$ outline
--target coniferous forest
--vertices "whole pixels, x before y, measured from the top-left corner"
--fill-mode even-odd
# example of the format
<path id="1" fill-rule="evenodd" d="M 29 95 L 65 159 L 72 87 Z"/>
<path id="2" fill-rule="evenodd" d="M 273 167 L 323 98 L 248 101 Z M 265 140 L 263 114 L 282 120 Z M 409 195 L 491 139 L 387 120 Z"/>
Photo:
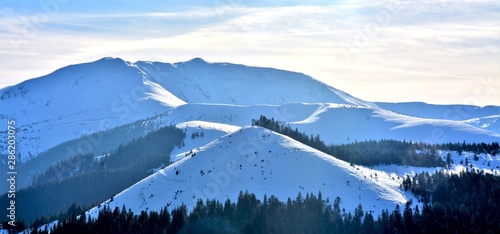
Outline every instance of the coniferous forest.
<path id="1" fill-rule="evenodd" d="M 319 135 L 309 135 L 291 127 L 272 118 L 270 119 L 264 116 L 260 116 L 258 120 L 252 120 L 252 125 L 260 126 L 287 136 L 304 144 L 340 159 L 357 165 L 370 166 L 385 164 L 392 164 L 425 167 L 442 167 L 447 164 L 437 154 L 437 150 L 449 150 L 461 153 L 465 151 L 469 152 L 473 152 L 477 154 L 486 153 L 496 156 L 500 151 L 500 147 L 498 142 L 488 143 L 464 143 L 430 144 L 418 142 L 390 140 L 381 140 L 377 141 L 373 140 L 337 145 L 327 145 L 321 140 Z M 419 153 L 415 153 L 418 149 Z"/>
<path id="2" fill-rule="evenodd" d="M 96 156 L 91 154 L 75 156 L 68 160 L 62 161 L 52 166 L 46 171 L 35 178 L 33 186 L 17 191 L 16 198 L 22 205 L 17 208 L 18 215 L 28 224 L 34 222 L 36 218 L 55 216 L 66 210 L 75 203 L 81 206 L 89 207 L 105 200 L 122 191 L 142 179 L 153 173 L 152 169 L 162 165 L 167 166 L 170 162 L 170 153 L 173 148 L 180 146 L 185 136 L 183 130 L 168 126 L 138 138 L 125 145 L 121 145 L 118 149 L 96 159 Z M 0 204 L 7 204 L 9 199 L 6 193 L 0 197 Z M 0 210 L 1 217 L 6 217 L 6 210 Z M 71 164 L 70 171 L 67 166 Z"/>
<path id="3" fill-rule="evenodd" d="M 455 175 L 437 173 L 429 176 L 427 183 L 419 182 L 420 175 L 409 179 L 412 184 L 405 188 L 419 193 L 423 186 L 428 193 L 429 200 L 419 206 L 410 201 L 403 207 L 396 206 L 393 210 L 382 210 L 375 216 L 360 204 L 354 211 L 346 211 L 342 206 L 342 200 L 338 197 L 333 200 L 325 199 L 323 194 L 298 194 L 294 200 L 281 201 L 272 196 L 259 199 L 249 192 L 241 192 L 237 201 L 227 200 L 223 203 L 215 200 L 199 201 L 194 209 L 189 212 L 185 206 L 178 207 L 170 212 L 165 208 L 160 211 L 133 213 L 125 207 L 112 209 L 104 207 L 97 218 L 78 218 L 79 214 L 74 212 L 54 227 L 53 233 L 500 233 L 500 177 L 473 171 L 468 171 Z M 42 229 L 40 233 L 48 233 Z"/>

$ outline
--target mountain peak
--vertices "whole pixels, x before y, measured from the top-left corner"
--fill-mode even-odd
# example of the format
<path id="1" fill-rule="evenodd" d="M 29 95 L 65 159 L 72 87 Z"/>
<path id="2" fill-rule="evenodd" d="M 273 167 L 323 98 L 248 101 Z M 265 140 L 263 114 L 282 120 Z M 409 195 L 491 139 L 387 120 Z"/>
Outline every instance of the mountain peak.
<path id="1" fill-rule="evenodd" d="M 100 59 L 93 62 L 94 63 L 104 63 L 109 64 L 107 63 L 118 64 L 128 64 L 130 63 L 120 58 L 116 57 L 104 57 Z"/>
<path id="2" fill-rule="evenodd" d="M 123 59 L 116 57 L 104 57 L 96 61 L 107 61 L 111 60 L 118 61 L 124 61 Z"/>
<path id="3" fill-rule="evenodd" d="M 196 57 L 192 59 L 188 61 L 186 62 L 188 63 L 207 63 L 206 61 L 199 57 Z"/>

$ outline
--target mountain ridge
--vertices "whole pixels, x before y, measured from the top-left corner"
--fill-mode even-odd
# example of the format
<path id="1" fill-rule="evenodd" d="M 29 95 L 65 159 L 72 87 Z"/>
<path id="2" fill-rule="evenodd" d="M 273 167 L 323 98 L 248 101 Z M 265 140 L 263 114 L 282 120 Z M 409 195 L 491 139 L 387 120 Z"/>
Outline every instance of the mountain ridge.
<path id="1" fill-rule="evenodd" d="M 106 57 L 93 62 L 67 66 L 42 77 L 29 80 L 16 85 L 0 89 L 0 121 L 16 119 L 18 156 L 19 164 L 18 187 L 29 186 L 34 177 L 56 163 L 64 161 L 62 170 L 79 172 L 79 164 L 70 159 L 83 153 L 96 163 L 118 148 L 163 127 L 174 126 L 182 130 L 186 136 L 181 144 L 168 154 L 162 155 L 165 164 L 152 166 L 145 174 L 152 174 L 119 193 L 101 204 L 120 208 L 125 205 L 136 213 L 161 209 L 167 204 L 170 209 L 184 203 L 192 208 L 198 199 L 236 200 L 240 191 L 247 190 L 260 198 L 265 195 L 273 195 L 283 201 L 300 193 L 322 193 L 325 198 L 341 197 L 343 207 L 353 211 L 359 203 L 376 214 L 384 209 L 392 210 L 396 205 L 403 205 L 415 197 L 399 187 L 405 174 L 417 171 L 433 171 L 439 168 L 421 168 L 402 165 L 379 165 L 374 169 L 348 163 L 298 142 L 289 137 L 260 127 L 250 126 L 253 119 L 265 116 L 309 136 L 320 138 L 327 144 L 346 144 L 358 141 L 389 139 L 394 140 L 430 143 L 467 142 L 500 142 L 500 113 L 495 106 L 479 107 L 467 105 L 435 105 L 423 103 L 381 103 L 362 100 L 302 73 L 269 68 L 227 63 L 211 63 L 199 58 L 177 63 L 139 61 L 132 63 L 119 58 Z M 437 157 L 456 161 L 446 166 L 456 171 L 465 170 L 487 169 L 496 175 L 500 164 L 498 156 L 465 152 L 438 152 Z M 95 207 L 86 214 L 95 217 L 100 207 Z M 0 154 L 7 154 L 6 143 L 0 145 Z M 7 131 L 0 131 L 0 139 L 7 139 Z M 57 178 L 64 182 L 72 176 Z M 2 157 L 2 163 L 6 164 L 6 157 Z"/>
<path id="2" fill-rule="evenodd" d="M 185 62 L 176 63 L 142 62 L 131 63 L 119 58 L 106 57 L 93 62 L 71 65 L 59 69 L 45 76 L 28 80 L 16 85 L 0 89 L 0 120 L 15 119 L 23 131 L 19 132 L 21 161 L 25 161 L 62 142 L 143 119 L 158 115 L 178 106 L 191 102 L 200 102 L 239 104 L 260 104 L 298 102 L 307 97 L 311 101 L 336 101 L 347 102 L 331 91 L 322 83 L 302 74 L 269 68 L 257 68 L 226 63 L 208 63 L 201 59 L 195 59 Z M 288 83 L 290 77 L 302 83 L 308 84 L 309 90 L 298 95 L 295 86 Z M 267 79 L 274 80 L 275 85 L 267 85 L 267 90 L 263 90 L 260 83 L 265 84 Z M 280 93 L 274 93 L 276 86 L 283 87 Z M 219 87 L 224 80 L 231 81 L 223 87 Z M 310 95 L 318 92 L 315 90 L 321 90 L 321 95 Z M 233 86 L 240 86 L 242 90 L 235 90 Z M 6 153 L 4 148 L 0 152 Z M 235 81 L 230 78 L 240 79 Z"/>
<path id="3" fill-rule="evenodd" d="M 45 76 L 25 81 L 17 85 L 0 89 L 0 120 L 5 121 L 15 119 L 21 131 L 18 131 L 20 161 L 26 161 L 49 149 L 67 141 L 169 112 L 186 105 L 202 104 L 215 105 L 233 105 L 256 110 L 258 106 L 291 104 L 288 109 L 297 107 L 292 104 L 320 103 L 324 104 L 331 103 L 367 107 L 380 110 L 378 103 L 364 101 L 304 74 L 271 68 L 256 67 L 227 63 L 210 63 L 200 58 L 195 58 L 185 62 L 171 63 L 140 61 L 134 63 L 118 58 L 106 57 L 92 62 L 70 65 L 59 69 Z M 477 118 L 459 121 L 500 135 L 500 115 L 495 116 L 495 108 L 491 106 L 472 116 Z M 251 118 L 257 118 L 261 113 L 253 113 L 254 116 L 244 116 L 237 126 L 249 125 Z M 311 116 L 315 110 L 302 106 L 300 110 Z M 216 113 L 233 119 L 238 113 Z M 422 113 L 434 117 L 441 114 L 433 114 L 423 109 Z M 397 112 L 402 108 L 395 106 L 387 109 Z M 0 147 L 0 154 L 6 154 L 6 147 Z M 403 111 L 402 114 L 412 115 L 417 113 Z M 216 108 L 208 108 L 207 111 L 221 111 Z M 367 118 L 376 117 L 378 114 L 371 114 Z M 0 131 L 0 135 L 4 137 L 5 131 Z M 305 119 L 295 119 L 291 123 Z M 461 106 L 470 110 L 469 106 Z M 210 115 L 215 113 L 204 113 Z"/>

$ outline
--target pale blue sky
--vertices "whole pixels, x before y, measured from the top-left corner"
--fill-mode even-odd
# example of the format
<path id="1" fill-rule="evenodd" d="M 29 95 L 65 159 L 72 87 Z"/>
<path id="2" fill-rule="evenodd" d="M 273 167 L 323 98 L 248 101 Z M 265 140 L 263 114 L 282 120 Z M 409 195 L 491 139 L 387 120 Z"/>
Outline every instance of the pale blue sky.
<path id="1" fill-rule="evenodd" d="M 240 63 L 249 65 L 273 67 L 306 73 L 328 84 L 368 101 L 423 101 L 431 103 L 458 103 L 478 105 L 500 104 L 500 1 L 453 1 L 443 0 L 421 1 L 310 1 L 305 5 L 299 1 L 254 1 L 232 0 L 198 1 L 105 1 L 51 0 L 29 1 L 5 0 L 0 3 L 0 87 L 16 84 L 26 79 L 42 76 L 66 65 L 97 60 L 102 57 L 120 57 L 128 61 L 147 60 L 170 62 L 185 61 L 199 56 L 208 61 Z"/>

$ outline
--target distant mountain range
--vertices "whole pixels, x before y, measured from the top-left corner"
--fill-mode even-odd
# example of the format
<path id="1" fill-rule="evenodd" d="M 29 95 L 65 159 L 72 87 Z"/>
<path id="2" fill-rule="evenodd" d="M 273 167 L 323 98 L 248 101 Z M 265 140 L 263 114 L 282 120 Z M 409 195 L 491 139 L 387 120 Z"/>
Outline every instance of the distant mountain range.
<path id="1" fill-rule="evenodd" d="M 68 66 L 42 77 L 29 80 L 0 90 L 0 120 L 16 119 L 19 129 L 18 133 L 20 160 L 25 162 L 45 151 L 66 141 L 140 120 L 173 112 L 181 120 L 203 120 L 243 126 L 250 123 L 251 118 L 257 118 L 265 108 L 274 113 L 279 108 L 283 113 L 280 119 L 313 134 L 323 133 L 324 139 L 331 143 L 345 142 L 347 138 L 360 140 L 389 138 L 436 142 L 459 141 L 494 141 L 500 139 L 500 106 L 481 107 L 461 105 L 434 105 L 422 103 L 374 103 L 362 100 L 325 84 L 304 74 L 268 68 L 252 67 L 227 63 L 209 63 L 199 58 L 180 63 L 140 62 L 133 63 L 117 58 L 104 58 L 94 62 Z M 6 148 L 0 145 L 0 152 L 6 155 Z M 444 134 L 432 134 L 436 128 Z M 0 136 L 5 136 L 6 131 L 1 131 Z M 181 123 L 172 119 L 171 124 Z"/>
<path id="2" fill-rule="evenodd" d="M 250 126 L 253 120 L 263 115 L 312 136 L 319 136 L 327 144 L 342 144 L 361 141 L 387 139 L 430 143 L 467 142 L 500 142 L 500 106 L 436 105 L 421 103 L 385 103 L 365 101 L 301 73 L 226 63 L 210 63 L 198 58 L 174 64 L 142 61 L 131 63 L 118 58 L 104 58 L 94 62 L 67 66 L 48 75 L 26 81 L 0 90 L 0 120 L 5 123 L 12 119 L 16 121 L 19 170 L 17 185 L 19 189 L 29 187 L 35 177 L 57 163 L 81 154 L 93 154 L 98 161 L 120 147 L 165 126 L 175 126 L 185 131 L 186 137 L 181 145 L 170 152 L 171 165 L 158 165 L 150 170 L 150 175 L 104 203 L 119 207 L 124 204 L 135 212 L 146 210 L 158 210 L 167 205 L 174 207 L 183 203 L 193 207 L 197 199 L 236 199 L 240 191 L 249 190 L 259 196 L 274 195 L 283 201 L 300 193 L 322 192 L 332 199 L 340 195 L 346 208 L 353 208 L 360 203 L 368 204 L 374 212 L 394 208 L 395 204 L 403 204 L 414 196 L 400 189 L 402 171 L 414 169 L 388 167 L 375 169 L 349 164 L 278 133 L 260 127 Z M 0 132 L 0 151 L 2 164 L 6 164 L 7 146 L 7 130 Z M 487 156 L 483 155 L 480 160 L 474 160 L 474 167 L 495 169 L 500 161 L 493 158 L 493 164 L 487 162 Z M 455 165 L 460 168 L 458 154 L 454 153 Z M 99 208 L 96 207 L 87 214 L 95 216 Z M 7 184 L 0 184 L 1 191 L 5 191 Z M 71 168 L 78 173 L 78 164 Z"/>

